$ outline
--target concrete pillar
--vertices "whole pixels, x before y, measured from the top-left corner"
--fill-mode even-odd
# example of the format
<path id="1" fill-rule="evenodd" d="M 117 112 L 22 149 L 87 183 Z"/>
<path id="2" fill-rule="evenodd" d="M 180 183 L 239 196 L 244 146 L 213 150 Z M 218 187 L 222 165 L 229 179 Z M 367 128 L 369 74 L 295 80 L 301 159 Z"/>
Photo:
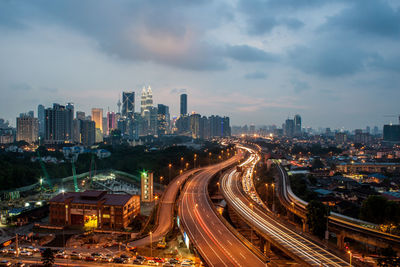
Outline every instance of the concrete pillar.
<path id="1" fill-rule="evenodd" d="M 302 219 L 302 231 L 304 232 L 308 232 L 308 226 L 306 222 L 306 219 Z"/>
<path id="2" fill-rule="evenodd" d="M 271 245 L 269 241 L 267 239 L 264 243 L 264 254 L 267 256 L 269 256 L 271 251 L 270 246 L 271 248 Z"/>
<path id="3" fill-rule="evenodd" d="M 345 236 L 343 232 L 339 233 L 341 234 L 337 234 L 337 247 L 340 249 L 338 250 L 343 250 L 344 248 L 344 240 Z"/>

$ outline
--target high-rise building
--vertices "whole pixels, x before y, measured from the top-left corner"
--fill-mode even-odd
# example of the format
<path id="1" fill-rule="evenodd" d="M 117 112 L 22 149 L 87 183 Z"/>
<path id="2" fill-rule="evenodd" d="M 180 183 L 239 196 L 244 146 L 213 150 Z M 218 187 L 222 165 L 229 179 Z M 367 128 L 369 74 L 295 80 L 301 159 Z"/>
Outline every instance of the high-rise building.
<path id="1" fill-rule="evenodd" d="M 92 108 L 92 119 L 95 123 L 96 130 L 97 129 L 99 129 L 102 134 L 103 132 L 103 109 L 101 108 Z"/>
<path id="2" fill-rule="evenodd" d="M 394 142 L 400 142 L 400 125 L 384 125 L 383 130 L 383 138 L 385 141 Z"/>
<path id="3" fill-rule="evenodd" d="M 56 143 L 73 142 L 73 109 L 70 108 L 68 109 L 64 106 L 54 103 L 52 108 L 47 108 L 45 111 L 45 141 L 48 143 Z"/>
<path id="4" fill-rule="evenodd" d="M 294 135 L 297 136 L 301 136 L 302 132 L 302 123 L 301 116 L 297 114 L 297 115 L 294 116 Z"/>
<path id="5" fill-rule="evenodd" d="M 122 97 L 122 116 L 131 117 L 132 117 L 135 110 L 135 92 L 123 92 Z"/>
<path id="6" fill-rule="evenodd" d="M 145 87 L 143 87 L 141 97 L 141 115 L 145 117 L 145 113 L 150 111 L 150 108 L 153 107 L 153 94 L 150 86 L 148 86 L 147 91 Z"/>
<path id="7" fill-rule="evenodd" d="M 201 134 L 200 133 L 200 125 L 201 115 L 199 114 L 191 114 L 190 117 L 190 127 L 193 139 L 199 139 Z"/>
<path id="8" fill-rule="evenodd" d="M 284 132 L 285 136 L 289 137 L 293 137 L 294 136 L 295 124 L 293 119 L 288 119 L 285 121 L 284 128 Z"/>
<path id="9" fill-rule="evenodd" d="M 113 112 L 107 112 L 107 134 L 110 135 L 111 131 L 117 128 L 116 121 L 116 114 Z"/>
<path id="10" fill-rule="evenodd" d="M 187 94 L 181 94 L 180 97 L 180 115 L 184 115 L 188 114 L 187 109 Z"/>
<path id="11" fill-rule="evenodd" d="M 157 135 L 160 136 L 167 134 L 169 131 L 169 126 L 170 118 L 169 107 L 165 105 L 161 104 L 158 104 L 157 111 L 158 112 L 157 119 Z"/>
<path id="12" fill-rule="evenodd" d="M 81 143 L 86 146 L 90 146 L 94 144 L 96 140 L 96 134 L 95 123 L 94 121 L 86 120 L 81 120 L 80 123 L 81 123 L 80 127 L 81 139 Z"/>
<path id="13" fill-rule="evenodd" d="M 69 136 L 69 140 L 72 141 L 73 139 L 73 128 L 74 110 L 74 104 L 72 103 L 67 103 L 66 107 L 67 111 L 66 128 L 66 130 Z"/>
<path id="14" fill-rule="evenodd" d="M 44 137 L 45 133 L 45 108 L 42 104 L 38 105 L 38 115 L 39 135 L 40 137 Z"/>
<path id="15" fill-rule="evenodd" d="M 85 120 L 86 119 L 85 114 L 85 112 L 80 111 L 76 111 L 76 119 L 83 120 Z"/>
<path id="16" fill-rule="evenodd" d="M 27 113 L 29 114 L 20 114 L 20 117 L 16 118 L 17 132 L 16 140 L 19 141 L 25 141 L 29 143 L 37 142 L 38 138 L 38 119 L 31 116 L 32 114 Z"/>

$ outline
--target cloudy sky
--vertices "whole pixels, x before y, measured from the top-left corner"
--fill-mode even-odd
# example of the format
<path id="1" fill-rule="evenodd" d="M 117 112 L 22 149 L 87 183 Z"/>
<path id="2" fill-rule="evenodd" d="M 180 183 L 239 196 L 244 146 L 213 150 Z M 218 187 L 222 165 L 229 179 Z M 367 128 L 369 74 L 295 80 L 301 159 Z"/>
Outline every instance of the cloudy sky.
<path id="1" fill-rule="evenodd" d="M 77 110 L 89 112 L 91 107 L 101 107 L 115 111 L 118 98 L 123 90 L 134 90 L 138 96 L 143 85 L 151 85 L 156 103 L 168 104 L 174 116 L 179 112 L 179 94 L 185 90 L 188 94 L 189 110 L 205 115 L 216 114 L 231 116 L 232 124 L 281 124 L 289 115 L 302 114 L 304 126 L 341 128 L 354 128 L 379 125 L 398 119 L 383 116 L 400 114 L 400 2 L 385 0 L 344 0 L 340 1 L 308 0 L 240 0 L 236 1 L 214 0 L 113 0 L 59 0 L 0 0 L 0 116 L 15 123 L 15 117 L 21 112 L 35 109 L 39 103 L 49 106 L 54 102 L 62 103 L 74 102 Z"/>

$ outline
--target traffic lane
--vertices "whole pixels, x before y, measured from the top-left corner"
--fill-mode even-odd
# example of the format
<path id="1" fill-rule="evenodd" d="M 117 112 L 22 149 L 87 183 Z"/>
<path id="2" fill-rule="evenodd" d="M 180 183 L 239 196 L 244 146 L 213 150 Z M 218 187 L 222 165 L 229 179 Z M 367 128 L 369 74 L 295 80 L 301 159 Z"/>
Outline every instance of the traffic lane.
<path id="1" fill-rule="evenodd" d="M 258 216 L 267 221 L 270 225 L 271 232 L 274 231 L 276 235 L 282 235 L 284 235 L 285 239 L 280 241 L 286 241 L 282 242 L 287 248 L 291 248 L 297 251 L 297 255 L 313 265 L 318 266 L 322 263 L 328 266 L 348 266 L 348 263 L 344 261 L 338 257 L 323 249 L 317 245 L 294 232 L 288 228 L 278 222 L 273 218 L 268 215 L 256 205 L 253 205 L 253 209 L 252 212 L 255 212 Z M 249 207 L 251 202 L 244 193 L 239 186 L 241 177 L 240 175 L 233 175 L 232 185 L 234 185 L 232 188 L 235 196 L 239 198 L 239 199 Z M 252 224 L 262 232 L 266 231 L 256 223 Z M 288 240 L 293 244 L 286 244 Z M 274 239 L 280 239 L 276 236 L 275 236 Z M 255 216 L 252 220 L 255 221 Z M 299 248 L 301 251 L 299 254 Z"/>
<path id="2" fill-rule="evenodd" d="M 208 201 L 206 191 L 209 179 L 217 172 L 214 170 L 210 170 L 200 175 L 193 178 L 189 181 L 183 197 L 183 203 L 181 211 L 182 218 L 189 233 L 194 239 L 197 248 L 199 249 L 200 253 L 211 266 L 244 266 L 249 263 L 252 266 L 265 266 L 265 264 L 256 256 L 233 234 L 229 230 L 220 220 L 213 210 L 213 208 Z"/>
<path id="3" fill-rule="evenodd" d="M 148 235 L 141 239 L 129 243 L 130 246 L 136 246 L 136 247 L 148 245 L 151 241 L 153 242 L 157 242 L 164 237 L 173 226 L 173 211 L 174 203 L 180 187 L 188 177 L 198 171 L 203 170 L 199 168 L 198 169 L 192 170 L 179 176 L 172 181 L 168 186 L 165 192 L 165 196 L 160 199 L 160 210 L 159 219 L 156 230 L 152 234 L 152 241 Z"/>

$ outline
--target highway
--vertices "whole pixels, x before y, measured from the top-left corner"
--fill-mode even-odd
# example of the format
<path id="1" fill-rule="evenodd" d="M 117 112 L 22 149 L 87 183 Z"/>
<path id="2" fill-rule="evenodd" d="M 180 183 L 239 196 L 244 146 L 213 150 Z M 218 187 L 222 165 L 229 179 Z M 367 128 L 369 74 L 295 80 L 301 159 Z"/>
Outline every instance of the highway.
<path id="1" fill-rule="evenodd" d="M 216 166 L 207 167 L 204 171 L 193 176 L 187 183 L 179 201 L 179 212 L 180 222 L 187 233 L 191 243 L 190 245 L 194 244 L 198 251 L 209 266 L 250 266 L 254 267 L 267 265 L 261 260 L 240 240 L 230 231 L 215 213 L 214 208 L 210 205 L 207 187 L 210 180 L 218 171 L 232 164 L 238 160 L 238 156 L 236 156 Z"/>
<path id="2" fill-rule="evenodd" d="M 331 212 L 328 222 L 329 222 L 329 225 L 352 233 L 356 233 L 362 236 L 377 240 L 388 245 L 398 248 L 400 243 L 400 237 L 392 234 L 383 232 L 372 228 L 371 223 L 360 220 L 346 216 L 333 212 Z M 298 197 L 292 192 L 287 174 L 283 167 L 278 163 L 280 162 L 275 161 L 278 168 L 280 174 L 280 178 L 278 182 L 278 188 L 277 192 L 282 204 L 291 210 L 296 214 L 301 217 L 305 217 L 306 211 L 307 202 L 303 200 Z"/>
<path id="3" fill-rule="evenodd" d="M 158 215 L 158 221 L 156 225 L 156 228 L 152 234 L 152 241 L 157 242 L 163 238 L 173 227 L 174 223 L 173 217 L 174 217 L 173 211 L 177 195 L 180 187 L 185 181 L 191 175 L 202 170 L 202 168 L 198 168 L 193 170 L 186 172 L 172 180 L 166 189 L 161 198 L 159 202 Z M 134 241 L 129 243 L 129 246 L 144 246 L 150 243 L 150 236 L 148 235 L 143 238 Z"/>
<path id="4" fill-rule="evenodd" d="M 223 176 L 220 181 L 221 189 L 225 198 L 231 207 L 255 230 L 262 236 L 281 249 L 296 260 L 301 262 L 310 266 L 349 266 L 349 263 L 336 256 L 290 229 L 276 220 L 273 214 L 264 208 L 259 207 L 243 190 L 243 185 L 250 183 L 242 181 L 242 175 L 235 170 L 232 170 Z M 253 156 L 247 161 L 243 167 L 249 166 L 253 167 L 258 157 Z M 243 177 L 248 177 L 248 171 L 244 170 L 245 175 Z"/>

